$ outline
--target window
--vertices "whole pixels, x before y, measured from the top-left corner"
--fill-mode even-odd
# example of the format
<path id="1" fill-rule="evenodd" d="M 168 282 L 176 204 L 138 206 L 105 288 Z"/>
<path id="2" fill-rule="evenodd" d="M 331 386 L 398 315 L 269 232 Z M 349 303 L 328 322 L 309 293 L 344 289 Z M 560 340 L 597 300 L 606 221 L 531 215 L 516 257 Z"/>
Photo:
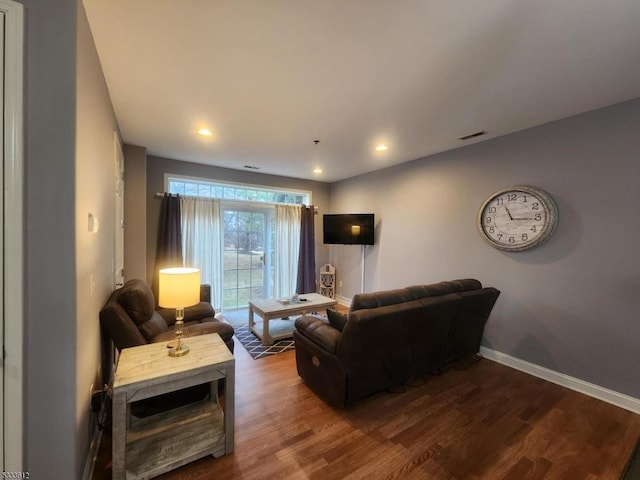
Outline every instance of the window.
<path id="1" fill-rule="evenodd" d="M 219 199 L 222 216 L 220 220 L 222 264 L 217 282 L 209 280 L 212 284 L 219 284 L 222 300 L 219 306 L 224 310 L 246 307 L 251 300 L 262 298 L 270 298 L 273 294 L 275 256 L 274 241 L 276 204 L 289 204 L 296 205 L 309 204 L 311 199 L 310 192 L 222 182 L 167 174 L 165 178 L 166 192 L 191 197 L 201 197 Z"/>
<path id="2" fill-rule="evenodd" d="M 246 202 L 295 204 L 309 204 L 311 194 L 307 191 L 299 191 L 258 186 L 229 183 L 174 175 L 166 175 L 167 193 L 210 198 L 217 198 L 221 200 L 228 200 Z"/>

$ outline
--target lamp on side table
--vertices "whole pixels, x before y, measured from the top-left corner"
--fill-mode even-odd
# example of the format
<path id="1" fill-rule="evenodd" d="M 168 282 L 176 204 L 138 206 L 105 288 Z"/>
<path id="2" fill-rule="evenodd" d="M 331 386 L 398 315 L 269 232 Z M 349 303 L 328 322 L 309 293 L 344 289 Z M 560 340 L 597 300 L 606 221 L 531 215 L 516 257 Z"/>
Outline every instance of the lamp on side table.
<path id="1" fill-rule="evenodd" d="M 176 319 L 175 330 L 177 341 L 177 346 L 169 350 L 169 356 L 178 357 L 185 355 L 189 352 L 189 347 L 185 345 L 181 342 L 184 313 L 184 308 L 189 306 L 196 305 L 200 300 L 200 270 L 196 268 L 189 268 L 178 267 L 159 270 L 159 289 L 158 302 L 161 307 L 176 309 Z"/>

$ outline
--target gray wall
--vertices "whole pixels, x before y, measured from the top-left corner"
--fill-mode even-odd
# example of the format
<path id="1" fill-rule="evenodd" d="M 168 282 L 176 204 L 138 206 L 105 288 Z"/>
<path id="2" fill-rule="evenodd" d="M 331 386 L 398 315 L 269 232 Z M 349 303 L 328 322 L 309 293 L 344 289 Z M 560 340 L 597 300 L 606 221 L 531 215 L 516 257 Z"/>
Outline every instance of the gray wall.
<path id="1" fill-rule="evenodd" d="M 78 455 L 82 461 L 87 455 L 94 428 L 94 417 L 90 412 L 90 387 L 99 388 L 105 383 L 102 379 L 102 366 L 109 372 L 110 356 L 102 357 L 99 318 L 99 312 L 114 288 L 114 273 L 113 269 L 115 237 L 115 136 L 117 125 L 106 84 L 81 0 L 78 4 L 76 149 L 75 161 L 76 183 L 75 187 L 76 275 L 77 314 L 76 325 L 76 384 L 75 388 Z M 99 221 L 99 229 L 96 234 L 88 231 L 88 216 L 91 212 Z"/>
<path id="2" fill-rule="evenodd" d="M 169 173 L 232 182 L 284 188 L 307 190 L 312 192 L 312 203 L 318 207 L 319 213 L 316 217 L 315 229 L 317 233 L 316 238 L 323 238 L 317 234 L 321 232 L 322 222 L 322 213 L 326 213 L 329 203 L 329 184 L 318 182 L 223 168 L 194 163 L 149 156 L 147 162 L 147 281 L 151 282 L 153 277 L 156 251 L 158 221 L 160 210 L 160 199 L 155 197 L 155 192 L 164 192 L 164 174 Z M 316 259 L 318 267 L 328 261 L 328 248 L 322 245 L 321 241 L 316 244 Z"/>
<path id="3" fill-rule="evenodd" d="M 640 224 L 637 211 L 640 204 L 640 99 L 581 115 L 333 184 L 331 191 L 331 212 L 338 213 L 373 211 L 377 216 L 376 246 L 367 247 L 365 291 L 370 291 L 472 276 L 503 291 L 485 330 L 484 346 L 545 367 L 640 399 L 640 387 L 635 366 L 640 364 L 640 257 L 637 252 Z M 545 244 L 528 252 L 512 253 L 499 252 L 482 240 L 476 229 L 476 215 L 483 200 L 495 190 L 520 183 L 542 187 L 554 197 L 559 209 L 560 223 L 553 237 Z M 346 298 L 360 290 L 360 247 L 331 246 L 331 255 Z"/>
<path id="4" fill-rule="evenodd" d="M 25 12 L 25 291 L 25 466 L 33 478 L 80 478 L 89 442 L 90 417 L 88 409 L 89 386 L 95 379 L 99 366 L 99 355 L 96 308 L 103 302 L 111 267 L 112 243 L 108 239 L 114 200 L 108 200 L 107 183 L 112 182 L 113 172 L 103 179 L 113 161 L 113 133 L 115 122 L 81 3 L 74 0 L 23 0 Z M 100 218 L 100 233 L 88 236 L 87 217 L 89 210 Z M 95 275 L 96 287 L 92 298 L 86 275 Z"/>
<path id="5" fill-rule="evenodd" d="M 25 6 L 26 48 L 25 79 L 26 93 L 25 169 L 26 235 L 25 247 L 26 279 L 25 351 L 26 407 L 25 452 L 27 468 L 33 478 L 46 478 L 56 471 L 58 478 L 76 478 L 78 473 L 80 440 L 76 435 L 76 324 L 75 215 L 76 1 L 22 0 Z"/>

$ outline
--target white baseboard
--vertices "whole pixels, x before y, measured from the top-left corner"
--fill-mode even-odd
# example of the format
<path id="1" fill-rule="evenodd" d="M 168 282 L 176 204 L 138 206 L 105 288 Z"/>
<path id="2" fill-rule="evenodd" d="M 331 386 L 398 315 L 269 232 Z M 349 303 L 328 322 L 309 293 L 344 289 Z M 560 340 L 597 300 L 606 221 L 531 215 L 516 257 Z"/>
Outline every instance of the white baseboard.
<path id="1" fill-rule="evenodd" d="M 337 294 L 336 299 L 340 305 L 345 307 L 349 308 L 351 304 L 351 298 L 338 295 Z"/>
<path id="2" fill-rule="evenodd" d="M 104 425 L 107 419 L 108 414 L 111 407 L 111 403 L 107 399 L 110 394 L 107 390 L 107 394 L 102 396 L 99 412 L 92 423 L 94 429 L 89 450 L 86 457 L 82 476 L 82 480 L 91 480 L 93 476 L 103 430 L 101 424 Z M 113 381 L 115 374 L 115 364 L 111 364 L 111 368 L 110 377 Z"/>
<path id="3" fill-rule="evenodd" d="M 480 347 L 480 354 L 486 358 L 507 366 L 543 379 L 570 389 L 587 395 L 640 415 L 640 399 L 617 392 L 605 388 L 546 368 L 511 356 L 507 354 L 483 347 Z"/>

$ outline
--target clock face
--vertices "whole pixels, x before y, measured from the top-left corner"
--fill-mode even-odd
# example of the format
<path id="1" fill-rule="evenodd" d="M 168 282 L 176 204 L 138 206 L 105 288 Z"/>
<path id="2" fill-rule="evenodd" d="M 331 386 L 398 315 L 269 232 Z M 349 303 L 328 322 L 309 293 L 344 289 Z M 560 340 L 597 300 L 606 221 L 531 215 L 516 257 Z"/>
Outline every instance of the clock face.
<path id="1" fill-rule="evenodd" d="M 558 217 L 557 208 L 552 198 L 544 191 L 535 187 L 523 186 L 516 186 L 497 191 L 486 200 L 479 211 L 477 222 L 480 233 L 491 245 L 501 250 L 514 251 L 520 251 L 540 245 L 550 237 L 556 228 Z"/>

